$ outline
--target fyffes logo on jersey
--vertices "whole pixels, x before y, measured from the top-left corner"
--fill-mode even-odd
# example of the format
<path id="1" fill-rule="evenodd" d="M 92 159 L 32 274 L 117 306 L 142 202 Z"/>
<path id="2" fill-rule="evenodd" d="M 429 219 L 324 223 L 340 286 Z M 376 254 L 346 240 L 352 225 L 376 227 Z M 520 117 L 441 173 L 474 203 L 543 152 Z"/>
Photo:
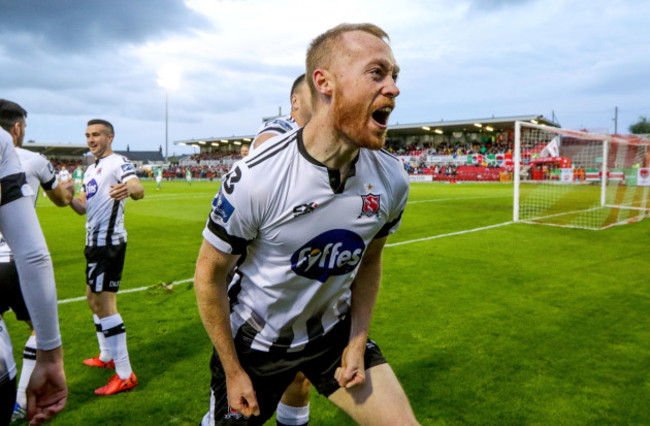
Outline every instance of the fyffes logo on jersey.
<path id="1" fill-rule="evenodd" d="M 298 275 L 323 282 L 333 275 L 342 275 L 353 271 L 357 266 L 362 258 L 365 247 L 363 239 L 357 234 L 348 230 L 336 229 L 322 233 L 308 242 L 294 253 L 291 258 L 292 270 Z"/>
<path id="2" fill-rule="evenodd" d="M 86 196 L 86 200 L 91 198 L 96 194 L 98 189 L 98 185 L 94 178 L 89 183 L 85 185 Z"/>

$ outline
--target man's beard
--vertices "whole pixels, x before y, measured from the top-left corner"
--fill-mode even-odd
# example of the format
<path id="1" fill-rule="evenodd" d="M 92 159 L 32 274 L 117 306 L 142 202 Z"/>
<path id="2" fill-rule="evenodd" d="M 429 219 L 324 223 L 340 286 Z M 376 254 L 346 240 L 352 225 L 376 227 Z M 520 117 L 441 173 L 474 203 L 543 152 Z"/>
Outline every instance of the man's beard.
<path id="1" fill-rule="evenodd" d="M 376 150 L 384 148 L 386 132 L 379 129 L 372 131 L 368 126 L 369 117 L 367 109 L 363 105 L 355 103 L 346 99 L 340 92 L 332 97 L 332 105 L 334 125 L 335 130 L 347 139 L 359 147 Z"/>

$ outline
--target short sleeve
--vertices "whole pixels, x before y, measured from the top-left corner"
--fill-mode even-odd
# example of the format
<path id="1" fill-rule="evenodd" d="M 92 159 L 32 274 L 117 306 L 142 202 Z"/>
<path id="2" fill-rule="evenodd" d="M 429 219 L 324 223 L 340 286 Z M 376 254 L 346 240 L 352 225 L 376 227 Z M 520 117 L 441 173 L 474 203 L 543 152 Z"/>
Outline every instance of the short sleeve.
<path id="1" fill-rule="evenodd" d="M 238 255 L 244 254 L 248 245 L 257 236 L 257 229 L 253 196 L 249 171 L 244 162 L 240 160 L 228 174 L 223 177 L 221 187 L 212 202 L 212 208 L 202 235 L 209 243 L 222 252 Z"/>
<path id="2" fill-rule="evenodd" d="M 42 188 L 46 191 L 49 191 L 55 188 L 58 184 L 54 167 L 43 155 L 39 155 L 38 161 L 37 174 L 39 180 Z"/>
<path id="3" fill-rule="evenodd" d="M 137 178 L 134 165 L 125 157 L 121 157 L 122 160 L 120 164 L 120 168 L 118 172 L 119 176 L 118 178 L 120 182 L 125 182 L 134 178 L 138 179 Z"/>
<path id="4" fill-rule="evenodd" d="M 399 176 L 392 180 L 395 184 L 392 188 L 392 197 L 391 210 L 388 219 L 386 223 L 375 236 L 374 238 L 382 238 L 395 233 L 401 225 L 402 214 L 405 209 L 409 193 L 409 180 L 408 175 L 400 164 Z"/>

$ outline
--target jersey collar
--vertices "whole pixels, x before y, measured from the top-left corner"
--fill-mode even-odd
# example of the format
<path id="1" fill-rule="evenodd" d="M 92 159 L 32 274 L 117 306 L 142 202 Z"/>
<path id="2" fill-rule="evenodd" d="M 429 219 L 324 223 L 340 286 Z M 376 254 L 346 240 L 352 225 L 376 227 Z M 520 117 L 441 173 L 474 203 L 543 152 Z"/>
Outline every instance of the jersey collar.
<path id="1" fill-rule="evenodd" d="M 110 157 L 110 156 L 115 154 L 115 152 L 114 152 L 110 154 L 100 158 L 96 159 L 94 164 L 95 164 L 96 167 L 99 164 L 100 160 Z"/>
<path id="2" fill-rule="evenodd" d="M 356 175 L 356 166 L 361 150 L 361 148 L 353 160 L 347 175 L 342 181 L 339 173 L 341 172 L 337 169 L 331 168 L 312 157 L 307 151 L 304 145 L 303 136 L 303 128 L 300 128 L 297 133 L 297 144 L 299 153 L 309 162 L 317 166 L 325 168 L 328 173 L 329 183 L 332 190 L 335 194 L 343 193 L 347 179 Z"/>

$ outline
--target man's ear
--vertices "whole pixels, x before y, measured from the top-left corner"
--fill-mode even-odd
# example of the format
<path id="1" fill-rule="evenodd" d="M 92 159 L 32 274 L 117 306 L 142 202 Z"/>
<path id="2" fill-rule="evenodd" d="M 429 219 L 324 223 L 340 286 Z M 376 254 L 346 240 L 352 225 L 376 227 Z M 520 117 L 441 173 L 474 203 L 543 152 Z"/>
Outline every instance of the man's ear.
<path id="1" fill-rule="evenodd" d="M 328 97 L 332 97 L 334 83 L 332 74 L 328 71 L 324 69 L 315 69 L 313 76 L 313 82 L 317 92 Z"/>
<path id="2" fill-rule="evenodd" d="M 9 133 L 15 138 L 19 136 L 21 132 L 21 122 L 15 122 L 11 128 L 11 130 Z"/>

